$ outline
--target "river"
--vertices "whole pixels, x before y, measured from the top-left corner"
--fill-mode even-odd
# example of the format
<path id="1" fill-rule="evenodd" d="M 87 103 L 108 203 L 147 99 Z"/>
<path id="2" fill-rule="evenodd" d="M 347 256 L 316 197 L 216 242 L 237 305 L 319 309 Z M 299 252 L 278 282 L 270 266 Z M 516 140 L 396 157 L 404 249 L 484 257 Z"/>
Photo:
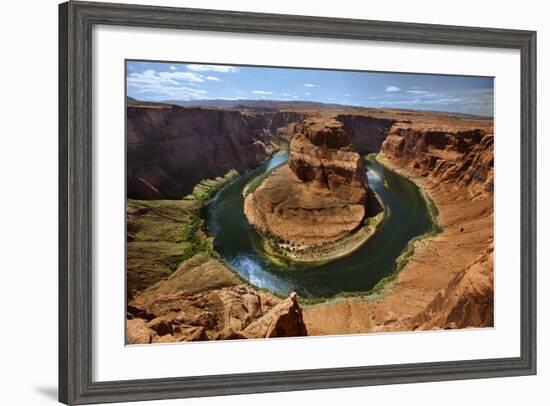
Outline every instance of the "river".
<path id="1" fill-rule="evenodd" d="M 275 155 L 258 167 L 244 174 L 219 191 L 202 212 L 208 234 L 214 237 L 214 246 L 217 251 L 235 271 L 255 286 L 268 289 L 283 295 L 296 291 L 301 297 L 329 297 L 342 292 L 366 291 L 372 289 L 380 280 L 394 271 L 396 267 L 396 260 L 406 247 L 410 240 L 431 230 L 433 225 L 426 202 L 421 192 L 415 184 L 406 178 L 386 168 L 375 161 L 365 160 L 369 186 L 378 194 L 387 210 L 385 219 L 375 235 L 349 256 L 328 263 L 315 266 L 302 266 L 280 267 L 269 260 L 259 248 L 259 236 L 249 224 L 244 214 L 242 190 L 250 180 L 287 161 L 288 153 Z"/>

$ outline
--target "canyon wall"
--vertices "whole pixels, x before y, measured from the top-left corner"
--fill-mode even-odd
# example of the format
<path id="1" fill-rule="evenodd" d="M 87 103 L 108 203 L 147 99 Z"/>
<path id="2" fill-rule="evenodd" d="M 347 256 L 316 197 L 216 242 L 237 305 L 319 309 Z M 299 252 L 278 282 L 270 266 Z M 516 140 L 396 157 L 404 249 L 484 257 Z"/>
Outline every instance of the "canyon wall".
<path id="1" fill-rule="evenodd" d="M 489 197 L 493 191 L 494 161 L 493 155 L 494 139 L 492 127 L 484 123 L 476 127 L 458 125 L 442 127 L 432 127 L 420 124 L 398 123 L 392 127 L 381 148 L 381 156 L 401 166 L 405 165 L 412 174 L 447 183 L 455 190 L 459 188 L 466 188 L 472 195 L 480 197 Z"/>
<path id="2" fill-rule="evenodd" d="M 303 119 L 303 114 L 292 112 L 253 113 L 230 110 L 220 110 L 197 108 L 187 108 L 165 105 L 151 106 L 129 106 L 127 110 L 127 194 L 129 198 L 142 199 L 179 199 L 191 192 L 196 183 L 204 179 L 222 176 L 232 168 L 242 172 L 257 165 L 286 143 L 292 136 L 296 123 Z"/>
<path id="3" fill-rule="evenodd" d="M 127 107 L 127 194 L 130 199 L 179 199 L 191 192 L 194 186 L 202 180 L 222 176 L 232 168 L 241 172 L 256 166 L 275 151 L 289 142 L 300 129 L 301 122 L 310 117 L 337 119 L 341 124 L 359 154 L 379 151 L 392 125 L 397 120 L 361 114 L 340 114 L 333 112 L 272 110 L 268 111 L 228 110 L 176 106 L 165 104 L 140 104 L 136 102 Z"/>
<path id="4" fill-rule="evenodd" d="M 415 330 L 429 330 L 437 328 L 447 329 L 485 327 L 492 327 L 494 322 L 494 291 L 493 256 L 494 244 L 491 242 L 485 251 L 481 253 L 475 261 L 454 277 L 445 290 L 440 292 L 432 302 L 409 322 L 411 328 Z"/>
<path id="5" fill-rule="evenodd" d="M 290 141 L 293 136 L 297 131 L 297 128 L 301 122 L 310 115 L 306 112 L 284 111 L 277 111 L 273 112 L 263 113 L 259 116 L 261 116 L 265 124 L 265 128 L 272 134 L 274 134 L 288 141 Z"/>
<path id="6" fill-rule="evenodd" d="M 383 143 L 387 136 L 390 129 L 397 120 L 386 118 L 378 118 L 370 115 L 352 114 L 341 114 L 336 116 L 337 120 L 343 123 L 344 129 L 348 134 L 358 153 L 362 155 L 373 152 L 379 152 Z"/>
<path id="7" fill-rule="evenodd" d="M 432 244 L 450 241 L 439 249 L 438 255 L 431 254 L 431 263 L 448 273 L 454 266 L 478 255 L 476 259 L 448 274 L 452 277 L 427 306 L 413 317 L 400 318 L 379 329 L 383 331 L 445 329 L 493 326 L 493 253 L 494 247 L 493 210 L 494 154 L 494 138 L 492 120 L 456 120 L 452 121 L 405 123 L 395 123 L 383 144 L 378 159 L 408 176 L 417 176 L 418 181 L 434 200 L 439 210 L 443 231 Z M 424 252 L 418 258 L 422 257 L 426 256 Z"/>

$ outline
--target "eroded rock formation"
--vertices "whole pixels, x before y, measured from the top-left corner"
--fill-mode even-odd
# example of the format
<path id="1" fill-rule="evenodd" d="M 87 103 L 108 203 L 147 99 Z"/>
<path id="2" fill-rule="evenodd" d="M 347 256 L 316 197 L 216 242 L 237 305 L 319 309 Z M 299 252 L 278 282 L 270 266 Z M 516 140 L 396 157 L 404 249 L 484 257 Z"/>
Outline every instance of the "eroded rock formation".
<path id="1" fill-rule="evenodd" d="M 127 321 L 127 344 L 140 344 L 185 341 L 198 341 L 224 339 L 240 339 L 297 336 L 308 335 L 302 316 L 295 293 L 284 301 L 268 293 L 261 292 L 241 283 L 232 272 L 216 260 L 202 256 L 197 256 L 183 263 L 178 270 L 167 279 L 157 283 L 136 296 L 128 306 Z M 211 272 L 200 272 L 207 270 L 210 265 Z"/>
<path id="2" fill-rule="evenodd" d="M 300 180 L 306 183 L 311 182 L 313 186 L 329 190 L 334 197 L 350 203 L 364 205 L 367 197 L 367 178 L 361 159 L 343 126 L 340 122 L 333 120 L 306 120 L 301 126 L 299 133 L 295 135 L 291 142 L 290 148 L 289 167 Z"/>
<path id="3" fill-rule="evenodd" d="M 244 210 L 249 222 L 265 235 L 270 236 L 290 245 L 309 246 L 320 244 L 343 237 L 359 227 L 365 216 L 365 206 L 368 192 L 366 175 L 359 155 L 350 140 L 341 122 L 331 119 L 307 119 L 299 126 L 297 134 L 292 138 L 288 165 L 278 169 L 253 192 L 246 197 Z"/>
<path id="4" fill-rule="evenodd" d="M 492 127 L 485 125 L 477 127 L 459 125 L 430 127 L 423 124 L 400 123 L 393 126 L 391 131 L 382 145 L 381 154 L 397 164 L 405 164 L 417 175 L 434 178 L 440 181 L 455 185 L 455 189 L 463 187 L 467 189 L 475 196 L 486 197 L 493 192 L 493 179 L 494 175 L 493 154 L 494 137 Z"/>
<path id="5" fill-rule="evenodd" d="M 487 249 L 479 255 L 477 259 L 465 269 L 456 275 L 444 291 L 440 292 L 432 302 L 411 321 L 413 329 L 428 330 L 436 328 L 450 329 L 474 327 L 492 327 L 494 323 L 494 302 L 493 254 L 494 246 L 491 242 Z"/>
<path id="6" fill-rule="evenodd" d="M 414 316 L 396 317 L 386 320 L 384 324 L 373 329 L 373 331 L 400 331 L 446 329 L 494 327 L 494 292 L 493 259 L 494 244 L 491 240 L 486 249 L 479 254 L 477 258 L 464 269 L 456 274 L 446 287 L 437 293 L 436 297 L 421 311 Z"/>
<path id="7" fill-rule="evenodd" d="M 231 169 L 242 171 L 254 167 L 286 143 L 293 134 L 296 124 L 304 118 L 303 114 L 292 112 L 257 113 L 232 110 L 221 110 L 198 108 L 188 108 L 166 105 L 149 105 L 139 106 L 133 105 L 127 107 L 127 192 L 129 198 L 142 199 L 179 199 L 191 192 L 195 184 L 202 180 L 222 176 Z"/>
<path id="8" fill-rule="evenodd" d="M 378 118 L 370 115 L 356 114 L 340 114 L 335 118 L 343 123 L 345 129 L 359 154 L 365 154 L 373 152 L 379 152 L 383 143 L 387 136 L 391 127 L 398 120 L 386 118 Z"/>

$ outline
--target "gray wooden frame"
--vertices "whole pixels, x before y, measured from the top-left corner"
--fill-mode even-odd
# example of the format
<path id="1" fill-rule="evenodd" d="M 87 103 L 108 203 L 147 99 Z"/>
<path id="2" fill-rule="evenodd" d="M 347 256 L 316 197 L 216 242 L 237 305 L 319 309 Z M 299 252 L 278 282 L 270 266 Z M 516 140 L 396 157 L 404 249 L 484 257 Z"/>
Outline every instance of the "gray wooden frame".
<path id="1" fill-rule="evenodd" d="M 528 375 L 536 372 L 536 32 L 512 30 L 311 17 L 301 16 L 79 2 L 69 2 L 59 5 L 59 401 L 68 404 L 80 404 L 299 390 L 494 377 Z M 97 382 L 92 381 L 92 226 L 92 134 L 91 129 L 92 95 L 92 28 L 94 24 L 304 36 L 334 38 L 518 49 L 521 55 L 521 332 L 521 356 L 509 358 L 325 369 L 123 381 Z"/>

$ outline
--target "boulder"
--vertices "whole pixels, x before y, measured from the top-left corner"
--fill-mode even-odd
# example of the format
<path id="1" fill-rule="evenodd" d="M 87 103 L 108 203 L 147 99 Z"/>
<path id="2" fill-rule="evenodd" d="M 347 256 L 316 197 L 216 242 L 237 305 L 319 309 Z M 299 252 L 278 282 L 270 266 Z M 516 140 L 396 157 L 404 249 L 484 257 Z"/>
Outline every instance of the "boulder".
<path id="1" fill-rule="evenodd" d="M 291 337 L 300 336 L 307 336 L 307 330 L 303 320 L 302 312 L 297 302 L 297 297 L 296 293 L 292 293 L 290 297 L 281 302 L 266 314 L 246 327 L 242 332 L 243 335 L 249 338 Z"/>
<path id="2" fill-rule="evenodd" d="M 145 320 L 136 318 L 134 319 L 127 320 L 126 327 L 126 340 L 127 344 L 148 344 L 152 342 L 153 333 L 151 329 L 147 326 L 147 322 Z"/>

